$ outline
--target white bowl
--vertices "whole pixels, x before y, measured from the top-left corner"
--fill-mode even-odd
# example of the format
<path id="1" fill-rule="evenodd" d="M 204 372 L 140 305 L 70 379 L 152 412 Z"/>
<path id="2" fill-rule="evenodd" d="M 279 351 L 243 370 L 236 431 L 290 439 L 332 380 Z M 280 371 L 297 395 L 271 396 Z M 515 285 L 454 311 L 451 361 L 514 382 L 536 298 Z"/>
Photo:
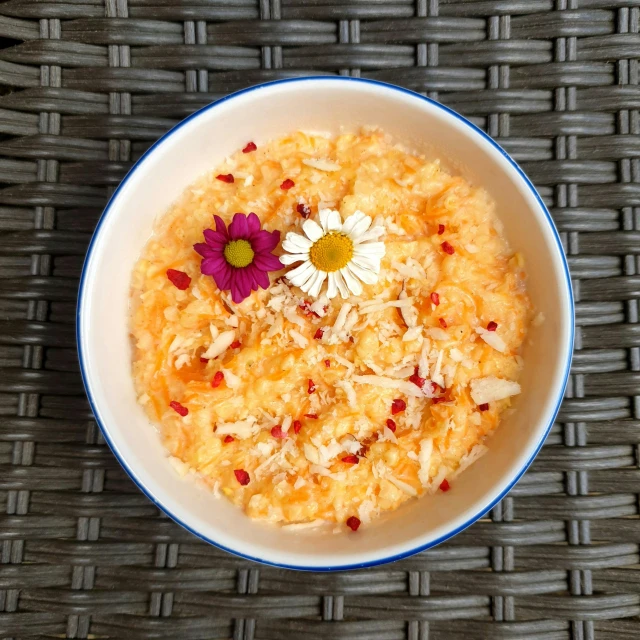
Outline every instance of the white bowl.
<path id="1" fill-rule="evenodd" d="M 344 77 L 325 77 L 279 81 L 238 92 L 207 107 L 187 118 L 152 146 L 127 175 L 104 210 L 91 243 L 81 279 L 77 325 L 80 362 L 84 383 L 94 414 L 112 451 L 137 485 L 162 511 L 200 538 L 243 557 L 283 567 L 312 570 L 334 570 L 369 566 L 397 560 L 438 544 L 469 526 L 499 501 L 527 469 L 545 440 L 559 408 L 570 369 L 574 324 L 570 278 L 560 241 L 550 216 L 535 189 L 513 160 L 481 130 L 445 107 L 412 92 L 381 83 Z M 492 194 L 511 246 L 525 254 L 531 300 L 546 318 L 542 325 L 532 329 L 524 354 L 523 391 L 515 403 L 516 409 L 490 438 L 488 453 L 458 477 L 450 491 L 414 500 L 355 533 L 323 534 L 309 530 L 292 532 L 251 520 L 230 503 L 176 476 L 155 430 L 136 401 L 131 372 L 131 352 L 128 325 L 130 275 L 156 220 L 191 182 L 251 139 L 259 144 L 298 129 L 336 133 L 374 124 L 414 149 L 444 158 L 454 169 Z"/>

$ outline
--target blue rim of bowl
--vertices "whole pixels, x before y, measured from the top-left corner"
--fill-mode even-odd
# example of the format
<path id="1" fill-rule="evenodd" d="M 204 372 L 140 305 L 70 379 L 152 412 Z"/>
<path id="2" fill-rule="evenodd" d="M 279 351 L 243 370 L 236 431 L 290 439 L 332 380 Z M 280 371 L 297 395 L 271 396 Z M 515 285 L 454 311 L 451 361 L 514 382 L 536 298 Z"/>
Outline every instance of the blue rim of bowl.
<path id="1" fill-rule="evenodd" d="M 571 279 L 567 262 L 559 235 L 549 211 L 534 186 L 524 172 L 502 147 L 477 126 L 453 110 L 433 100 L 411 90 L 383 82 L 373 80 L 340 76 L 311 76 L 278 80 L 257 85 L 238 91 L 206 106 L 187 117 L 156 141 L 140 158 L 129 171 L 110 198 L 97 224 L 88 248 L 80 279 L 76 319 L 76 336 L 81 375 L 90 406 L 103 436 L 117 459 L 136 486 L 164 513 L 196 537 L 222 550 L 242 558 L 273 567 L 304 571 L 321 572 L 344 571 L 377 566 L 404 559 L 445 542 L 473 524 L 498 504 L 515 485 L 530 466 L 543 445 L 557 417 L 568 381 L 572 359 L 575 329 L 575 306 Z M 564 271 L 569 298 L 571 316 L 566 367 L 553 414 L 534 452 L 505 489 L 494 499 L 460 526 L 435 540 L 398 554 L 366 562 L 333 566 L 311 566 L 283 564 L 248 555 L 227 547 L 196 531 L 166 508 L 143 484 L 120 456 L 101 419 L 88 385 L 82 349 L 81 320 L 87 266 L 90 260 L 96 239 L 113 203 L 121 190 L 136 170 L 155 149 L 187 123 L 223 103 L 242 95 L 276 85 L 300 82 L 327 81 L 348 82 L 377 86 L 403 93 L 427 102 L 458 120 L 496 149 L 519 175 L 536 199 L 546 218 L 557 245 Z"/>

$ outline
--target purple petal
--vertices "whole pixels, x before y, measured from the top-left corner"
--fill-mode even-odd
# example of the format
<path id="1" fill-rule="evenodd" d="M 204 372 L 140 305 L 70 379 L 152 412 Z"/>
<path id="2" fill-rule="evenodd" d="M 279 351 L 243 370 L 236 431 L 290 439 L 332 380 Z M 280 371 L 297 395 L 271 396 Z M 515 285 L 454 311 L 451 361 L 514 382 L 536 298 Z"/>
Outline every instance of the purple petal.
<path id="1" fill-rule="evenodd" d="M 242 303 L 246 296 L 243 296 L 239 289 L 233 284 L 232 284 L 230 288 L 232 297 L 232 301 L 237 304 Z"/>
<path id="2" fill-rule="evenodd" d="M 192 246 L 197 253 L 206 258 L 208 257 L 212 257 L 217 254 L 214 251 L 208 244 L 204 243 L 197 243 Z"/>
<path id="3" fill-rule="evenodd" d="M 216 231 L 221 234 L 228 240 L 229 238 L 228 232 L 226 226 L 224 222 L 219 216 L 215 215 L 214 214 L 214 218 L 216 226 Z"/>
<path id="4" fill-rule="evenodd" d="M 275 271 L 284 268 L 278 257 L 275 256 L 269 253 L 257 253 L 254 258 L 253 264 L 263 271 Z"/>
<path id="5" fill-rule="evenodd" d="M 237 303 L 241 302 L 251 294 L 251 279 L 246 269 L 234 269 L 231 278 L 231 285 L 230 287 L 233 301 Z"/>
<path id="6" fill-rule="evenodd" d="M 250 294 L 251 290 L 252 279 L 249 271 L 245 268 L 241 269 L 237 269 L 236 276 L 236 280 L 241 284 L 241 288 L 246 298 Z"/>
<path id="7" fill-rule="evenodd" d="M 216 270 L 212 275 L 217 285 L 220 290 L 227 290 L 231 287 L 232 273 L 232 269 L 225 263 L 224 268 Z"/>
<path id="8" fill-rule="evenodd" d="M 201 267 L 201 273 L 205 275 L 210 275 L 215 276 L 217 272 L 222 272 L 229 268 L 228 264 L 222 257 L 218 256 L 211 257 L 207 257 L 202 260 Z"/>
<path id="9" fill-rule="evenodd" d="M 252 211 L 247 217 L 248 235 L 250 237 L 260 232 L 260 221 L 257 215 Z"/>
<path id="10" fill-rule="evenodd" d="M 251 280 L 251 289 L 256 292 L 260 287 L 259 281 L 256 277 L 256 274 L 263 274 L 256 266 L 252 264 L 245 268 Z"/>
<path id="11" fill-rule="evenodd" d="M 252 249 L 257 253 L 273 251 L 280 241 L 280 231 L 269 232 L 261 229 L 256 235 L 251 238 Z"/>
<path id="12" fill-rule="evenodd" d="M 263 289 L 267 289 L 270 285 L 270 281 L 268 276 L 266 272 L 262 271 L 257 267 L 253 264 L 246 269 L 249 269 L 254 281 L 257 285 Z"/>
<path id="13" fill-rule="evenodd" d="M 228 230 L 230 235 L 231 239 L 235 240 L 238 239 L 247 239 L 249 231 L 246 216 L 241 213 L 236 213 L 233 218 Z"/>
<path id="14" fill-rule="evenodd" d="M 223 234 L 217 231 L 214 231 L 210 229 L 205 229 L 203 233 L 206 242 L 213 248 L 220 248 L 221 251 L 228 241 L 228 238 Z"/>

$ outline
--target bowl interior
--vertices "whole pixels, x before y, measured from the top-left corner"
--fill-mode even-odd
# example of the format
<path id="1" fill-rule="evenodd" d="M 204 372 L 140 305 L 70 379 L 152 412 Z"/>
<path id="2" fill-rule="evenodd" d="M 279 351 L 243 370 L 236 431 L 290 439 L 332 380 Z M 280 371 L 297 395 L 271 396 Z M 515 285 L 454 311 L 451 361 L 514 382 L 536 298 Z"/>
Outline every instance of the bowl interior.
<path id="1" fill-rule="evenodd" d="M 572 342 L 572 305 L 565 264 L 556 236 L 537 197 L 503 153 L 459 117 L 416 95 L 383 85 L 329 78 L 277 83 L 241 93 L 191 117 L 155 146 L 120 186 L 101 221 L 84 271 L 79 308 L 79 342 L 85 382 L 96 414 L 114 452 L 145 493 L 193 532 L 227 549 L 262 561 L 303 568 L 340 568 L 391 559 L 436 542 L 469 524 L 507 489 L 535 455 L 557 410 L 566 378 Z M 491 438 L 489 452 L 457 478 L 451 491 L 413 501 L 353 535 L 284 530 L 248 520 L 236 507 L 174 474 L 156 432 L 137 403 L 130 371 L 131 354 L 128 330 L 129 285 L 132 268 L 152 230 L 153 223 L 193 180 L 251 139 L 259 144 L 297 129 L 335 133 L 356 129 L 363 125 L 376 125 L 412 148 L 439 157 L 472 182 L 484 186 L 494 198 L 510 244 L 526 256 L 529 291 L 536 308 L 544 313 L 545 322 L 532 330 L 524 352 L 526 364 L 516 408 Z"/>

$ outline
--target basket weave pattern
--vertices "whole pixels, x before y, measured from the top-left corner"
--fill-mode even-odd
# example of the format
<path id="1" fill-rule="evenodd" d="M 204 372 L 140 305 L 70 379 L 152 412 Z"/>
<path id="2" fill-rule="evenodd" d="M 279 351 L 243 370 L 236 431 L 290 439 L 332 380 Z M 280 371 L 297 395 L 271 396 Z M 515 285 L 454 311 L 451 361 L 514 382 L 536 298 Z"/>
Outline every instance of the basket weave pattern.
<path id="1" fill-rule="evenodd" d="M 0 5 L 0 540 L 0 638 L 123 638 L 271 640 L 485 640 L 621 640 L 640 637 L 640 175 L 639 0 L 29 0 L 9 0 Z M 152 142 L 183 117 L 230 92 L 262 81 L 311 74 L 336 74 L 385 80 L 423 93 L 461 112 L 499 141 L 528 172 L 552 212 L 568 255 L 577 299 L 576 353 L 565 403 L 544 448 L 527 475 L 489 516 L 446 544 L 395 564 L 357 572 L 305 574 L 257 566 L 203 544 L 162 515 L 129 481 L 101 437 L 83 393 L 75 348 L 75 302 L 83 254 L 107 198 L 132 164 Z"/>

